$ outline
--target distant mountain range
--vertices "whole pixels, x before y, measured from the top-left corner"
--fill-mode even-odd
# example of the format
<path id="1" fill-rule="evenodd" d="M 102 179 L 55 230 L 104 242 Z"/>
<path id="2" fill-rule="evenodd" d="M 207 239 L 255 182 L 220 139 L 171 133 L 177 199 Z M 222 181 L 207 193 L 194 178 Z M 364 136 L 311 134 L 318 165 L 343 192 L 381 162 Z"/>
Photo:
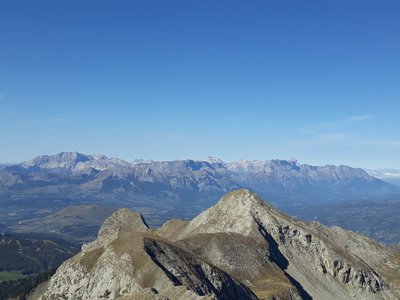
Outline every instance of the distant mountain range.
<path id="1" fill-rule="evenodd" d="M 86 194 L 96 192 L 105 193 L 112 191 L 117 192 L 152 192 L 159 191 L 224 192 L 241 187 L 247 187 L 262 193 L 268 193 L 272 196 L 296 198 L 300 197 L 315 198 L 321 200 L 372 196 L 392 193 L 399 191 L 395 187 L 370 175 L 363 169 L 344 166 L 313 166 L 305 164 L 300 164 L 295 160 L 240 161 L 229 163 L 211 157 L 206 160 L 149 161 L 137 160 L 130 163 L 120 159 L 107 157 L 102 155 L 87 155 L 76 152 L 65 152 L 54 155 L 43 155 L 19 164 L 5 167 L 0 174 L 0 183 L 2 188 L 10 188 L 19 190 L 49 186 L 61 186 L 65 192 Z"/>
<path id="2" fill-rule="evenodd" d="M 215 199 L 232 190 L 240 188 L 248 188 L 255 191 L 275 205 L 282 205 L 286 203 L 329 203 L 341 201 L 384 198 L 389 195 L 399 194 L 400 188 L 368 174 L 365 170 L 346 166 L 313 166 L 299 163 L 295 160 L 239 161 L 230 163 L 211 157 L 205 160 L 189 160 L 163 161 L 137 160 L 130 162 L 115 158 L 110 158 L 103 155 L 87 155 L 76 152 L 63 152 L 55 155 L 42 155 L 28 161 L 0 169 L 0 223 L 16 222 L 21 220 L 51 213 L 70 205 L 85 204 L 101 204 L 113 207 L 129 207 L 141 212 L 157 225 L 172 217 L 191 218 L 214 203 Z"/>

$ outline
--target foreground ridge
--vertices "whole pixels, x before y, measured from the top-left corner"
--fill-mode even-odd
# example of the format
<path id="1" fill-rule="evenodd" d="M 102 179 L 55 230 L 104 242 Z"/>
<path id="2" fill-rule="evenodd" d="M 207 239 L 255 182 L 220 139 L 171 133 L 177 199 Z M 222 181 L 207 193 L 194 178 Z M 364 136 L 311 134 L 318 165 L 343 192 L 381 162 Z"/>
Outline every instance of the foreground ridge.
<path id="1" fill-rule="evenodd" d="M 50 280 L 40 286 L 30 295 L 31 299 L 216 299 L 400 299 L 400 259 L 399 254 L 364 236 L 336 227 L 329 228 L 315 222 L 305 222 L 289 217 L 267 203 L 254 193 L 245 189 L 229 192 L 215 205 L 190 221 L 170 220 L 158 229 L 149 229 L 141 215 L 126 209 L 118 210 L 105 221 L 99 232 L 97 240 L 83 247 L 81 252 L 64 263 Z"/>

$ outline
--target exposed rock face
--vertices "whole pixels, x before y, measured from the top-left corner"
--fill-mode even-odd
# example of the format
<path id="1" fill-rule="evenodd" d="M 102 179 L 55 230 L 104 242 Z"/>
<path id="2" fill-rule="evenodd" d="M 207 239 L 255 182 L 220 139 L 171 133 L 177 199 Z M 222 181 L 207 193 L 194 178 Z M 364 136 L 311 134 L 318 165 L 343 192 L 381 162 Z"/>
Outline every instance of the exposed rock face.
<path id="1" fill-rule="evenodd" d="M 92 168 L 98 170 L 104 170 L 117 167 L 129 167 L 130 164 L 120 159 L 114 158 L 109 158 L 103 155 L 86 155 L 81 153 L 75 152 L 62 152 L 55 155 L 44 155 L 38 156 L 31 160 L 21 163 L 20 166 L 27 169 L 31 168 L 42 169 L 50 169 L 54 170 L 72 172 L 77 172 L 85 169 Z"/>
<path id="2" fill-rule="evenodd" d="M 184 248 L 206 260 L 211 262 L 218 267 L 230 274 L 244 283 L 261 299 L 299 299 L 300 297 L 297 290 L 285 274 L 272 260 L 270 249 L 267 241 L 263 240 L 258 240 L 235 233 L 228 232 L 226 233 L 200 234 L 192 235 L 185 239 L 178 241 L 182 248 Z"/>
<path id="3" fill-rule="evenodd" d="M 158 266 L 163 269 L 165 273 L 176 286 L 183 285 L 188 289 L 195 292 L 198 296 L 212 295 L 219 299 L 257 299 L 250 290 L 244 287 L 241 283 L 218 268 L 195 256 L 167 242 L 155 239 L 145 238 L 144 243 L 144 249 Z"/>
<path id="4" fill-rule="evenodd" d="M 31 295 L 31 299 L 159 299 L 258 299 L 251 290 L 243 284 L 222 270 L 197 256 L 193 255 L 171 242 L 152 234 L 140 215 L 125 209 L 116 212 L 106 220 L 99 232 L 98 239 L 92 243 L 84 246 L 79 254 L 64 263 L 47 283 Z"/>
<path id="5" fill-rule="evenodd" d="M 177 236 L 177 240 L 199 233 L 233 232 L 259 240 L 265 239 L 269 244 L 272 260 L 285 270 L 301 284 L 303 288 L 310 287 L 308 294 L 318 299 L 322 297 L 326 299 L 341 297 L 345 300 L 345 296 L 353 293 L 357 296 L 367 293 L 369 298 L 377 296 L 381 292 L 382 297 L 387 297 L 388 284 L 380 275 L 383 265 L 389 267 L 389 261 L 392 264 L 386 274 L 400 276 L 400 265 L 390 250 L 372 240 L 354 233 L 343 230 L 337 227 L 328 228 L 318 223 L 303 222 L 289 217 L 263 201 L 255 194 L 247 190 L 240 190 L 225 195 L 218 204 L 198 216 L 184 227 Z M 324 287 L 316 293 L 314 286 Z M 161 235 L 165 234 L 161 231 Z"/>
<path id="6" fill-rule="evenodd" d="M 189 222 L 176 220 L 168 222 L 158 229 L 150 230 L 140 215 L 126 210 L 118 211 L 108 218 L 100 230 L 97 241 L 83 247 L 81 253 L 64 263 L 48 283 L 33 293 L 30 299 L 220 299 L 400 299 L 400 261 L 399 254 L 363 236 L 336 227 L 328 228 L 318 223 L 304 222 L 292 218 L 282 213 L 248 190 L 239 190 L 225 195 L 218 203 Z"/>
<path id="7" fill-rule="evenodd" d="M 149 229 L 142 216 L 138 213 L 132 211 L 128 209 L 120 209 L 115 212 L 109 217 L 106 220 L 99 230 L 98 237 L 94 242 L 82 246 L 82 251 L 89 251 L 100 247 L 109 243 L 118 238 L 118 234 L 122 229 L 135 232 L 148 232 Z"/>

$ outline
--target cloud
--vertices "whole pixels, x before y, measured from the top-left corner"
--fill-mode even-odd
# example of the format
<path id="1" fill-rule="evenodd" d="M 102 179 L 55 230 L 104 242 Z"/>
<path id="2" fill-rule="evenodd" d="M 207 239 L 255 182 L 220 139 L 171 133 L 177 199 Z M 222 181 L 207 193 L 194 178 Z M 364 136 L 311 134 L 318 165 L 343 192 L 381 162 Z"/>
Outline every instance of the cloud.
<path id="1" fill-rule="evenodd" d="M 373 115 L 367 114 L 363 114 L 365 115 L 359 115 L 351 116 L 345 119 L 342 120 L 349 122 L 353 122 L 366 121 L 373 119 Z"/>
<path id="2" fill-rule="evenodd" d="M 331 121 L 312 124 L 307 125 L 300 127 L 301 131 L 308 133 L 313 133 L 324 130 L 331 130 L 339 128 L 341 128 L 357 123 L 368 121 L 374 118 L 374 116 L 370 114 L 363 114 L 361 115 L 355 115 L 344 118 Z"/>
<path id="3" fill-rule="evenodd" d="M 291 146 L 300 146 L 300 147 L 304 146 L 308 147 L 309 146 L 319 146 L 337 144 L 342 144 L 347 143 L 352 140 L 354 139 L 354 135 L 345 133 L 328 133 L 326 134 L 322 134 L 316 135 L 311 138 L 307 138 L 300 140 L 296 140 L 289 142 L 290 147 Z"/>
<path id="4" fill-rule="evenodd" d="M 306 125 L 300 128 L 301 133 L 302 133 L 297 141 L 293 141 L 293 145 L 300 146 L 312 146 L 335 145 L 348 145 L 352 143 L 356 140 L 360 140 L 360 137 L 354 132 L 352 132 L 352 128 L 357 124 L 361 124 L 369 121 L 375 118 L 375 116 L 370 114 L 361 114 L 359 115 L 352 115 L 345 118 L 324 122 L 317 123 Z"/>
<path id="5" fill-rule="evenodd" d="M 331 133 L 329 134 L 324 134 L 320 135 L 315 139 L 317 142 L 324 143 L 334 143 L 346 141 L 352 138 L 354 136 L 350 134 L 338 133 Z"/>
<path id="6" fill-rule="evenodd" d="M 354 143 L 353 144 L 353 145 L 362 146 L 378 146 L 388 148 L 400 148 L 400 140 L 365 140 L 367 141 L 362 141 Z"/>

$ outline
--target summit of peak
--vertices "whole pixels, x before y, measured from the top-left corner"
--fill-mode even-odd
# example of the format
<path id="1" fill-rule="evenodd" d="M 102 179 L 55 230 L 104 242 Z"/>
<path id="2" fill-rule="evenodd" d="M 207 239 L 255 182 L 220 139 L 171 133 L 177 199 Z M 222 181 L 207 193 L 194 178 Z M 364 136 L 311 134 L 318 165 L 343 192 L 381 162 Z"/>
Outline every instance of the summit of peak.
<path id="1" fill-rule="evenodd" d="M 228 193 L 221 198 L 218 203 L 213 206 L 196 217 L 185 226 L 178 238 L 181 238 L 196 233 L 232 232 L 246 235 L 250 235 L 257 232 L 258 225 L 256 220 L 258 215 L 261 214 L 270 215 L 273 220 L 275 215 L 280 215 L 280 213 L 269 204 L 264 201 L 255 193 L 247 189 L 240 189 Z"/>
<path id="2" fill-rule="evenodd" d="M 110 216 L 104 222 L 99 231 L 97 239 L 93 242 L 89 244 L 83 246 L 82 251 L 90 251 L 103 245 L 108 244 L 117 239 L 118 235 L 121 230 L 127 230 L 133 232 L 147 232 L 149 228 L 141 214 L 126 208 L 123 208 L 116 211 Z"/>
<path id="3" fill-rule="evenodd" d="M 212 156 L 209 156 L 204 160 L 210 163 L 215 163 L 222 164 L 226 163 L 224 161 L 216 157 Z"/>
<path id="4" fill-rule="evenodd" d="M 79 163 L 84 162 L 90 160 L 90 156 L 77 152 L 61 152 L 54 155 L 40 155 L 28 161 L 19 164 L 23 167 L 27 167 L 36 166 L 43 168 L 56 168 L 60 167 L 65 168 L 71 168 L 75 166 Z"/>
<path id="5" fill-rule="evenodd" d="M 116 227 L 114 226 L 121 227 L 127 227 L 131 230 L 135 231 L 139 231 L 139 232 L 148 230 L 148 226 L 145 221 L 141 214 L 133 211 L 127 208 L 122 208 L 114 212 L 111 216 L 107 218 L 102 227 Z M 100 233 L 103 231 L 100 229 Z"/>
<path id="6" fill-rule="evenodd" d="M 242 205 L 246 206 L 255 205 L 259 205 L 263 206 L 272 207 L 272 206 L 263 200 L 254 192 L 248 189 L 243 188 L 241 189 L 235 190 L 228 193 L 223 196 L 217 204 L 218 207 L 218 205 L 222 205 L 225 203 L 235 201 L 239 201 Z"/>
<path id="7" fill-rule="evenodd" d="M 221 198 L 220 202 L 229 201 L 235 198 L 239 198 L 238 197 L 242 198 L 246 200 L 250 200 L 250 199 L 255 197 L 256 196 L 258 197 L 256 193 L 251 191 L 251 190 L 245 188 L 241 188 L 241 189 L 234 190 L 226 194 Z"/>

